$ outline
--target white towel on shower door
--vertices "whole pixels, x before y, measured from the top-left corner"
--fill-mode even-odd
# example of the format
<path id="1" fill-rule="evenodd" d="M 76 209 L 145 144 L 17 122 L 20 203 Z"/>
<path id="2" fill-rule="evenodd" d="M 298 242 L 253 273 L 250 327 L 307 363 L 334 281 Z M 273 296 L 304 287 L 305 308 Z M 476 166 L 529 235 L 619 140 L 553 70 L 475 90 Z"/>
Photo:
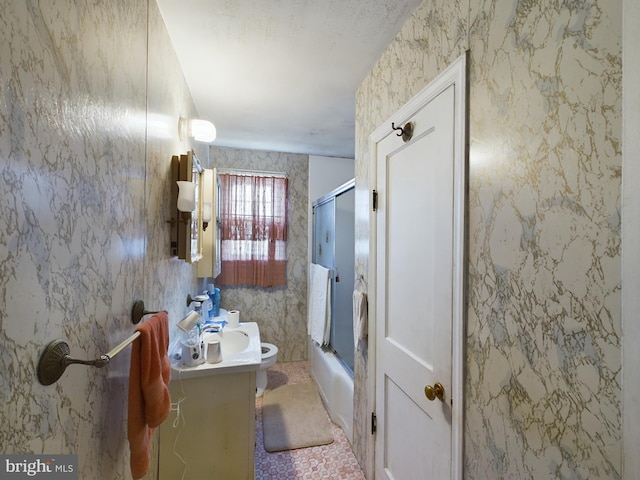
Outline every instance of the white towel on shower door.
<path id="1" fill-rule="evenodd" d="M 312 340 L 322 346 L 328 344 L 330 335 L 331 313 L 331 281 L 330 270 L 320 265 L 312 263 L 310 266 L 310 286 L 308 322 L 308 332 Z"/>

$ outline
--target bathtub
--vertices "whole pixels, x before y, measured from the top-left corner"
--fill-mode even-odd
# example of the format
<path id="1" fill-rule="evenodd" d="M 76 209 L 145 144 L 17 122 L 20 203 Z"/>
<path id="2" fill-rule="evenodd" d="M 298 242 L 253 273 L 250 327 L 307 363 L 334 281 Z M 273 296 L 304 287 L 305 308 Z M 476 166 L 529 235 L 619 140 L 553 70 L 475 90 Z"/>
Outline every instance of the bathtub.
<path id="1" fill-rule="evenodd" d="M 353 440 L 352 434 L 353 426 L 353 400 L 354 388 L 353 379 L 341 362 L 332 352 L 326 351 L 309 339 L 308 354 L 310 372 L 318 387 L 319 392 L 333 422 L 341 427 L 351 444 Z"/>

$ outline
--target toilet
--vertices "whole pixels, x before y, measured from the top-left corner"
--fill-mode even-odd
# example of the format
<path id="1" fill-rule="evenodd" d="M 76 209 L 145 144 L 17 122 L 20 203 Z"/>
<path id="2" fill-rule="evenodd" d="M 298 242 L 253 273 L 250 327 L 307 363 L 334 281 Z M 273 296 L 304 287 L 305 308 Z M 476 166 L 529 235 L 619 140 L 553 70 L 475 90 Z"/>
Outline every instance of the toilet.
<path id="1" fill-rule="evenodd" d="M 261 397 L 266 389 L 268 380 L 266 370 L 274 365 L 277 361 L 278 347 L 269 343 L 261 343 L 262 354 L 261 357 L 261 363 L 256 376 L 256 397 Z"/>

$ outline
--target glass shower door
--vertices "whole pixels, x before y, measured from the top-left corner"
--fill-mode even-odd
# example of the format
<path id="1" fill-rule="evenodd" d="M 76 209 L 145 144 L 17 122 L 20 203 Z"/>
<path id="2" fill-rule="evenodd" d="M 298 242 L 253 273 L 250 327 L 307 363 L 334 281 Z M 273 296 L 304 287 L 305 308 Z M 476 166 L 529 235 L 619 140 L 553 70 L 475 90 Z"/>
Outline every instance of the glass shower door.
<path id="1" fill-rule="evenodd" d="M 313 262 L 331 270 L 332 274 L 331 288 L 332 302 L 330 347 L 352 372 L 354 367 L 354 351 L 352 305 L 354 282 L 354 253 L 355 229 L 354 225 L 355 205 L 355 191 L 352 187 L 338 191 L 323 197 L 314 203 L 314 221 Z"/>
<path id="2" fill-rule="evenodd" d="M 354 364 L 353 304 L 355 256 L 355 227 L 354 223 L 355 207 L 355 189 L 352 188 L 336 196 L 335 201 L 335 269 L 333 307 L 333 319 L 331 327 L 331 345 L 337 354 L 353 372 Z"/>

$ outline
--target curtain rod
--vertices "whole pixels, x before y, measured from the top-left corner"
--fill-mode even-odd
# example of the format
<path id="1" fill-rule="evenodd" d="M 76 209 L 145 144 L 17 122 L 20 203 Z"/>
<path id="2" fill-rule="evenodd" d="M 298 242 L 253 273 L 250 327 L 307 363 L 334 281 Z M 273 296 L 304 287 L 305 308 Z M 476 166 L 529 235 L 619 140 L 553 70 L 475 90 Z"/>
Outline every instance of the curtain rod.
<path id="1" fill-rule="evenodd" d="M 218 174 L 236 174 L 250 176 L 267 176 L 280 177 L 289 178 L 286 172 L 263 171 L 255 170 L 242 169 L 232 168 L 217 168 Z"/>

